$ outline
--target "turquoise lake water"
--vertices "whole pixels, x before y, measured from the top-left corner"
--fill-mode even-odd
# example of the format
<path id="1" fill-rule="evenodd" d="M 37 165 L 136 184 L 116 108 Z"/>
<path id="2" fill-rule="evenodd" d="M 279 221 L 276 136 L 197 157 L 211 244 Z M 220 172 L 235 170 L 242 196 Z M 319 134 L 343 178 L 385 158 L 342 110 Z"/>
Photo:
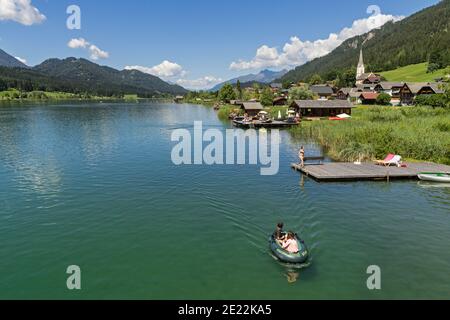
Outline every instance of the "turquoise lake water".
<path id="1" fill-rule="evenodd" d="M 292 171 L 288 166 L 297 160 L 297 151 L 302 141 L 293 140 L 288 132 L 281 132 L 280 173 L 274 176 L 261 176 L 258 166 L 175 166 L 171 160 L 171 132 L 178 128 L 192 129 L 195 120 L 202 120 L 205 128 L 227 129 L 231 124 L 219 121 L 214 110 L 202 106 L 144 103 L 138 104 L 34 105 L 0 107 L 0 298 L 43 299 L 381 299 L 450 298 L 450 188 L 440 185 L 420 184 L 415 181 L 388 182 L 362 182 L 319 184 Z M 299 232 L 311 249 L 311 266 L 299 270 L 277 263 L 270 254 L 267 240 L 278 220 L 283 220 L 288 228 Z M 66 286 L 66 267 L 77 264 L 82 269 L 82 291 L 69 291 Z M 368 291 L 366 268 L 377 264 L 382 270 L 381 291 Z M 307 152 L 321 154 L 319 146 L 307 144 Z"/>

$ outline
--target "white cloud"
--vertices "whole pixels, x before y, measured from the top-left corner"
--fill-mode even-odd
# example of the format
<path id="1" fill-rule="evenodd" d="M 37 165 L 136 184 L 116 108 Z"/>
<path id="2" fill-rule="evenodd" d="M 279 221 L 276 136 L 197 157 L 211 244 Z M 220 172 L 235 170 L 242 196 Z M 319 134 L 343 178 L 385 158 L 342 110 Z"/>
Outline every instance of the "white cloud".
<path id="1" fill-rule="evenodd" d="M 208 89 L 219 83 L 223 82 L 222 78 L 217 78 L 213 76 L 205 76 L 200 78 L 194 79 L 187 79 L 188 72 L 180 65 L 174 62 L 168 60 L 164 60 L 163 62 L 157 65 L 152 67 L 148 67 L 136 65 L 132 66 L 127 66 L 123 69 L 128 70 L 136 70 L 159 77 L 166 81 L 173 83 L 175 83 L 188 89 L 197 90 Z"/>
<path id="2" fill-rule="evenodd" d="M 26 65 L 27 65 L 27 60 L 20 57 L 15 57 L 15 59 L 16 59 Z"/>
<path id="3" fill-rule="evenodd" d="M 80 48 L 86 48 L 89 46 L 89 42 L 88 42 L 83 38 L 79 38 L 77 39 L 71 39 L 68 44 L 68 47 L 73 49 Z"/>
<path id="4" fill-rule="evenodd" d="M 109 57 L 109 53 L 105 51 L 102 50 L 95 45 L 90 43 L 83 38 L 74 38 L 76 39 L 71 39 L 68 43 L 68 47 L 74 49 L 86 49 L 88 50 L 90 54 L 90 58 L 93 60 L 105 59 Z"/>
<path id="5" fill-rule="evenodd" d="M 92 60 L 105 59 L 109 57 L 109 53 L 105 51 L 101 50 L 101 49 L 94 45 L 90 45 L 89 49 L 90 53 L 90 57 Z"/>
<path id="6" fill-rule="evenodd" d="M 46 18 L 38 9 L 31 4 L 31 0 L 0 0 L 0 20 L 9 20 L 17 22 L 28 26 L 39 23 L 43 22 Z"/>
<path id="7" fill-rule="evenodd" d="M 166 79 L 177 77 L 184 77 L 187 73 L 182 66 L 176 63 L 168 61 L 169 60 L 165 60 L 158 65 L 152 67 L 136 66 L 126 66 L 125 69 L 128 70 L 136 70 L 159 77 Z"/>
<path id="8" fill-rule="evenodd" d="M 279 52 L 277 48 L 264 45 L 257 49 L 255 57 L 251 61 L 240 60 L 236 62 L 232 62 L 230 66 L 230 70 L 245 70 L 254 69 L 256 70 L 270 67 L 283 68 L 287 68 L 301 65 L 311 60 L 328 54 L 340 45 L 346 40 L 353 37 L 367 33 L 371 30 L 379 28 L 389 21 L 398 21 L 404 18 L 403 16 L 397 16 L 381 14 L 378 10 L 370 17 L 354 21 L 351 27 L 344 28 L 338 33 L 331 33 L 327 39 L 321 39 L 314 41 L 303 41 L 295 36 L 290 38 L 290 41 L 284 45 L 282 52 Z M 369 7 L 368 12 L 373 9 Z"/>
<path id="9" fill-rule="evenodd" d="M 188 89 L 197 90 L 209 89 L 210 88 L 224 81 L 221 78 L 217 78 L 213 76 L 205 76 L 200 78 L 191 80 L 189 79 L 180 79 L 176 81 L 177 84 L 184 87 Z"/>

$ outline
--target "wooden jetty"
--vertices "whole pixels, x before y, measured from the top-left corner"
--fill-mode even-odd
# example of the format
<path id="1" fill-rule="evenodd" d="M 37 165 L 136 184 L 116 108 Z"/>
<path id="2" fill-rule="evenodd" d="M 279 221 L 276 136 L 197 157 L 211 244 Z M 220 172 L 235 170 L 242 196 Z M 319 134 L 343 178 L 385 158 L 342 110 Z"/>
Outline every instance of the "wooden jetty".
<path id="1" fill-rule="evenodd" d="M 292 164 L 291 166 L 294 170 L 299 171 L 306 175 L 318 181 L 323 182 L 348 181 L 360 181 L 381 180 L 385 181 L 403 179 L 418 179 L 418 174 L 421 172 L 450 172 L 450 166 L 431 163 L 408 163 L 406 168 L 378 166 L 372 163 L 363 163 L 359 165 L 352 163 L 323 163 L 325 164 L 313 165 L 306 164 L 303 168 L 298 164 Z"/>

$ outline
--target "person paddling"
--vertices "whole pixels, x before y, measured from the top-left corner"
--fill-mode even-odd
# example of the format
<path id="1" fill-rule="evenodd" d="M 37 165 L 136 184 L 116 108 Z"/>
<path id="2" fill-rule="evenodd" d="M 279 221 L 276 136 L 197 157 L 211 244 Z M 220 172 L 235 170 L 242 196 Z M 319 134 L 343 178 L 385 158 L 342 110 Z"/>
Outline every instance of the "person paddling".
<path id="1" fill-rule="evenodd" d="M 281 222 L 279 224 L 278 222 L 276 229 L 274 233 L 274 236 L 275 240 L 283 240 L 284 236 L 283 231 L 284 224 L 285 223 Z"/>

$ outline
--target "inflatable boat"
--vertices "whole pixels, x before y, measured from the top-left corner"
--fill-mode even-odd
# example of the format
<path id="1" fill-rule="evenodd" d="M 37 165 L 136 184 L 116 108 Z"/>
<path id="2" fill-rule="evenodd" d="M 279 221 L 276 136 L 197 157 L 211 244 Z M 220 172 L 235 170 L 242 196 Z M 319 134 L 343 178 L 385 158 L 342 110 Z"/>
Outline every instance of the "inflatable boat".
<path id="1" fill-rule="evenodd" d="M 275 257 L 282 262 L 292 264 L 302 264 L 308 261 L 309 255 L 308 249 L 303 240 L 299 239 L 296 234 L 296 239 L 298 243 L 299 252 L 295 254 L 290 253 L 283 249 L 280 244 L 276 241 L 274 236 L 272 235 L 269 242 L 270 244 L 270 248 Z"/>

